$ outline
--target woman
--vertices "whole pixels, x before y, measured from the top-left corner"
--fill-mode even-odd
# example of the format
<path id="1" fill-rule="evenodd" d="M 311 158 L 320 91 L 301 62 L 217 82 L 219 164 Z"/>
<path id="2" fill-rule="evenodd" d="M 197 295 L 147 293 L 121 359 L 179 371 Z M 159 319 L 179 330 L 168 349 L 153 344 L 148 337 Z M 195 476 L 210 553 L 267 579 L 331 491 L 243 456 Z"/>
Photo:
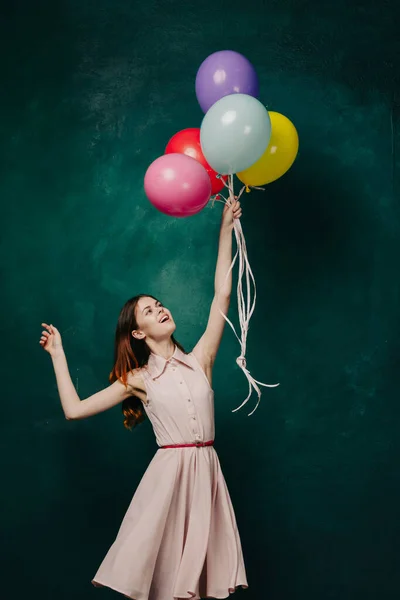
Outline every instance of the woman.
<path id="1" fill-rule="evenodd" d="M 225 206 L 222 217 L 215 277 L 215 293 L 206 330 L 191 352 L 187 354 L 173 336 L 176 326 L 170 311 L 152 296 L 140 295 L 129 300 L 121 311 L 116 330 L 114 367 L 110 375 L 111 386 L 81 401 L 71 380 L 59 332 L 55 327 L 44 323 L 40 344 L 52 357 L 62 408 L 67 419 L 83 419 L 122 403 L 125 427 L 131 428 L 149 416 L 159 448 L 139 484 L 115 540 L 92 581 L 95 586 L 108 587 L 134 600 L 166 600 L 210 598 L 226 598 L 240 586 L 248 588 L 239 534 L 229 494 L 213 444 L 214 436 L 214 399 L 212 387 L 212 370 L 225 325 L 224 315 L 228 312 L 232 283 L 231 274 L 227 277 L 232 258 L 232 235 L 234 219 L 241 217 L 240 203 L 236 200 Z"/>

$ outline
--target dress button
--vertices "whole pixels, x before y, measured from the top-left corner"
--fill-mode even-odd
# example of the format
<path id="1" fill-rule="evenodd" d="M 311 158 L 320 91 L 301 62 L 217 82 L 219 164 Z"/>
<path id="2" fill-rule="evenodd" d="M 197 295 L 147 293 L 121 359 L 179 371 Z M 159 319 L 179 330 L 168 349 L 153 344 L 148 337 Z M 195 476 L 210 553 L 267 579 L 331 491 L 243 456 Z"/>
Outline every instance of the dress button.
<path id="1" fill-rule="evenodd" d="M 196 416 L 193 416 L 193 420 L 196 420 Z"/>
<path id="2" fill-rule="evenodd" d="M 192 399 L 188 398 L 188 402 L 191 402 L 191 400 Z"/>

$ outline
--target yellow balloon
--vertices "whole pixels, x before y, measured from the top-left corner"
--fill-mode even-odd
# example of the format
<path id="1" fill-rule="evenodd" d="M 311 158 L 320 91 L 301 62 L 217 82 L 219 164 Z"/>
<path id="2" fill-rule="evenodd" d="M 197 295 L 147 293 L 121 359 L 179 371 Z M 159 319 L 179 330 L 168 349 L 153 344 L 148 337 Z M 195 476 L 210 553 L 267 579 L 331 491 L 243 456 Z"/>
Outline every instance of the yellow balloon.
<path id="1" fill-rule="evenodd" d="M 269 114 L 271 121 L 271 136 L 269 144 L 266 150 L 260 159 L 248 169 L 237 173 L 238 178 L 247 186 L 260 186 L 275 181 L 287 172 L 292 165 L 298 153 L 299 141 L 297 130 L 293 124 L 288 118 L 281 114 L 270 110 Z"/>

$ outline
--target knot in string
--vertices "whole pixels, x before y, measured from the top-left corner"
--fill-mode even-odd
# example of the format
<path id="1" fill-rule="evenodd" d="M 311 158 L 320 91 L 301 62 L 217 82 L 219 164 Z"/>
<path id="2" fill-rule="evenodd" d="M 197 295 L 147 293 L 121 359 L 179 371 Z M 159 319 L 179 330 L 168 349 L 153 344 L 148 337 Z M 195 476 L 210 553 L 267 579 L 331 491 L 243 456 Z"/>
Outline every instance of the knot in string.
<path id="1" fill-rule="evenodd" d="M 237 365 L 241 368 L 246 368 L 247 366 L 246 360 L 244 356 L 238 356 L 236 360 Z"/>

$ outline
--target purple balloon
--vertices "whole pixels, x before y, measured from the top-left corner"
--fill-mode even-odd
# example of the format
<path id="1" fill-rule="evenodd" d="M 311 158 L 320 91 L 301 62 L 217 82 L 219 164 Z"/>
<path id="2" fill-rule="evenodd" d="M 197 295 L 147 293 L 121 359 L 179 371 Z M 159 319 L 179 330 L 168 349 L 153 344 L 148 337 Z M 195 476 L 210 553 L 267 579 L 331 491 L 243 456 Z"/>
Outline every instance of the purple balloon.
<path id="1" fill-rule="evenodd" d="M 259 92 L 259 87 L 258 78 L 255 69 L 246 57 L 234 51 L 227 50 L 215 52 L 206 58 L 201 65 L 197 73 L 196 80 L 196 93 L 198 101 L 205 114 L 211 106 L 220 99 L 225 96 L 236 93 L 246 94 L 258 98 Z"/>

